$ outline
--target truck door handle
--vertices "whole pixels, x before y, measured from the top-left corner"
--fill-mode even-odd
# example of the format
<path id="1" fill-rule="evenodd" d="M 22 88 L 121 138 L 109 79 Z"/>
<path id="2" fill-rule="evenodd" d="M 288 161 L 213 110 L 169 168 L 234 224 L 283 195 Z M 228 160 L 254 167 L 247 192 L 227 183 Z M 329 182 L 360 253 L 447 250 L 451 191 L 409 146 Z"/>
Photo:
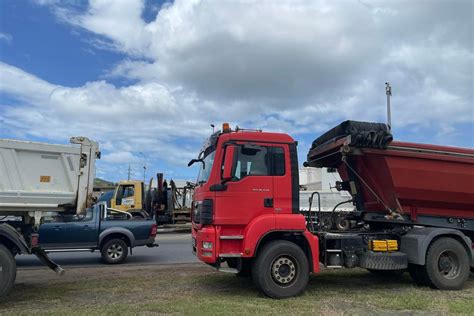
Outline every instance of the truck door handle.
<path id="1" fill-rule="evenodd" d="M 273 198 L 264 198 L 264 207 L 273 207 Z"/>

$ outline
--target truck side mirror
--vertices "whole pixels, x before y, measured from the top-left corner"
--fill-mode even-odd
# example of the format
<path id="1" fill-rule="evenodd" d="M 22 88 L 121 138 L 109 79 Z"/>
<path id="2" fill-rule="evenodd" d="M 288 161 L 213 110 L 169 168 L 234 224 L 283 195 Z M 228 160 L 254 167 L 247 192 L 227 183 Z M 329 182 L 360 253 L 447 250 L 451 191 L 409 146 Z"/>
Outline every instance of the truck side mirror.
<path id="1" fill-rule="evenodd" d="M 236 146 L 232 145 L 227 145 L 229 146 L 226 146 L 224 163 L 222 180 L 225 182 L 230 181 L 233 177 L 234 158 L 235 156 L 236 150 Z"/>

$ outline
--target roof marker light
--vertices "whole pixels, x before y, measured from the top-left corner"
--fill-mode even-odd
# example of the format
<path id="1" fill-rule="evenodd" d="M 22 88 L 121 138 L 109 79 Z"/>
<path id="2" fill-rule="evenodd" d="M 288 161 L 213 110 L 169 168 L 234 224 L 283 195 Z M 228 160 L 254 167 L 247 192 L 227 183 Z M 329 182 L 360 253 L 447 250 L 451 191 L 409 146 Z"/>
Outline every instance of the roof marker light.
<path id="1" fill-rule="evenodd" d="M 222 126 L 222 131 L 225 132 L 231 132 L 230 126 L 229 123 L 223 123 Z"/>

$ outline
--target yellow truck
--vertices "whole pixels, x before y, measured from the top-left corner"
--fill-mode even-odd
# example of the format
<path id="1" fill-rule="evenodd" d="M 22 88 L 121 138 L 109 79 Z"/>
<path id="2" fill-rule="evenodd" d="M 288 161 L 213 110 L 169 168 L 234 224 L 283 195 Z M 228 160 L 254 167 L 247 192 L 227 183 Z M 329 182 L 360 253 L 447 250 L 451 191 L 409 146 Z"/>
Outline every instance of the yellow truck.
<path id="1" fill-rule="evenodd" d="M 111 199 L 110 204 L 111 208 L 116 209 L 121 211 L 125 211 L 129 212 L 135 210 L 145 210 L 145 190 L 143 181 L 131 180 L 123 180 L 125 181 L 120 181 L 114 191 L 113 197 Z"/>
<path id="2" fill-rule="evenodd" d="M 189 183 L 182 187 L 177 188 L 171 179 L 169 187 L 163 179 L 162 174 L 157 174 L 158 184 L 156 189 L 151 189 L 153 178 L 151 179 L 147 191 L 143 181 L 135 180 L 124 180 L 119 182 L 114 191 L 105 192 L 99 199 L 99 201 L 107 201 L 109 208 L 130 213 L 135 217 L 147 217 L 152 215 L 159 224 L 190 222 L 190 215 L 192 195 L 194 186 Z"/>

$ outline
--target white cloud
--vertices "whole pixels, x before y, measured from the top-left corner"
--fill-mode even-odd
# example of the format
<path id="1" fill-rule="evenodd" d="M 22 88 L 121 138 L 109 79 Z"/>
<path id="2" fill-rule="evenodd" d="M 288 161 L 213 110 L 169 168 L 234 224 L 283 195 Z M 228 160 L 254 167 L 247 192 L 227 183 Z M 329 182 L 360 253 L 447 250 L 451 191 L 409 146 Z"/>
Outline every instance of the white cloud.
<path id="1" fill-rule="evenodd" d="M 13 38 L 11 34 L 0 32 L 0 41 L 4 41 L 8 43 L 11 43 L 12 39 Z"/>
<path id="2" fill-rule="evenodd" d="M 138 82 L 124 87 L 117 87 L 106 81 L 93 81 L 76 88 L 54 85 L 10 65 L 0 64 L 0 74 L 9 80 L 0 80 L 0 90 L 22 101 L 22 106 L 6 106 L 0 117 L 13 131 L 26 132 L 19 126 L 36 126 L 28 134 L 56 139 L 86 130 L 110 152 L 105 160 L 112 164 L 136 158 L 136 152 L 144 150 L 171 163 L 182 164 L 195 153 L 199 142 L 210 131 L 208 124 L 226 121 L 244 126 L 289 132 L 293 135 L 317 134 L 345 119 L 385 121 L 384 81 L 390 81 L 393 87 L 393 122 L 396 128 L 427 126 L 440 129 L 439 135 L 456 135 L 458 123 L 474 123 L 473 80 L 473 33 L 472 2 L 468 0 L 419 2 L 407 1 L 231 1 L 179 1 L 164 6 L 149 23 L 142 19 L 145 1 L 119 0 L 91 0 L 86 10 L 53 1 L 36 0 L 49 3 L 59 19 L 90 32 L 94 37 L 88 40 L 94 45 L 123 52 L 127 57 L 107 72 L 106 79 L 123 76 Z"/>

